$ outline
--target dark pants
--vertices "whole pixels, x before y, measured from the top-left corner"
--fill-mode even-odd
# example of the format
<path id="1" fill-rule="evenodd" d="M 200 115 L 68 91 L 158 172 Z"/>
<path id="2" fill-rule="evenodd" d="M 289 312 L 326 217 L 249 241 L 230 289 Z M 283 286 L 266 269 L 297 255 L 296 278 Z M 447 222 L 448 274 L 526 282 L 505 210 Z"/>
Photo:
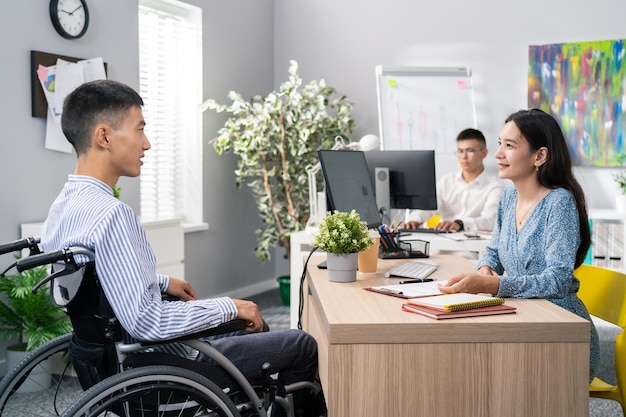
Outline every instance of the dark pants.
<path id="1" fill-rule="evenodd" d="M 296 329 L 266 331 L 259 333 L 250 333 L 242 331 L 207 339 L 209 343 L 225 356 L 250 380 L 260 380 L 262 376 L 262 366 L 265 362 L 270 364 L 270 374 L 278 373 L 278 381 L 285 385 L 300 381 L 314 381 L 317 371 L 317 345 L 315 339 L 307 333 Z M 315 396 L 307 392 L 299 392 L 294 394 L 295 411 L 302 410 L 296 415 L 309 416 L 319 416 L 326 411 L 324 396 L 321 392 Z M 278 417 L 284 415 L 281 410 L 273 410 L 272 417 Z M 202 354 L 197 360 L 208 360 Z"/>

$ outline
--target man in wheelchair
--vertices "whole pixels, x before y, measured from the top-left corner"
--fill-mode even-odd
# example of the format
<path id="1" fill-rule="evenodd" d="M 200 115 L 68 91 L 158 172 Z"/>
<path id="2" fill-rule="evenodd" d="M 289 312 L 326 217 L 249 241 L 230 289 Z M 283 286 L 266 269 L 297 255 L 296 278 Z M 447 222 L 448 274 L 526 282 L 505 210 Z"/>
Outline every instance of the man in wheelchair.
<path id="1" fill-rule="evenodd" d="M 230 360 L 250 380 L 261 380 L 263 363 L 269 363 L 271 374 L 277 373 L 282 384 L 314 380 L 317 370 L 317 344 L 308 333 L 294 329 L 269 332 L 255 303 L 226 297 L 199 300 L 190 284 L 183 280 L 156 273 L 154 256 L 138 217 L 129 206 L 113 196 L 113 188 L 121 176 L 137 177 L 141 172 L 142 158 L 151 145 L 144 133 L 143 100 L 133 89 L 121 83 L 108 80 L 100 80 L 83 84 L 67 96 L 63 108 L 62 131 L 77 153 L 77 162 L 75 170 L 52 205 L 42 230 L 41 243 L 45 253 L 68 247 L 81 246 L 94 252 L 96 273 L 103 291 L 116 317 L 130 337 L 143 341 L 163 341 L 197 332 L 237 318 L 245 320 L 247 330 L 231 336 L 212 339 L 208 342 Z M 298 415 L 315 416 L 324 414 L 326 409 L 322 392 L 314 395 L 307 391 L 294 394 L 295 409 L 303 411 Z M 202 361 L 204 356 L 192 357 L 196 352 L 173 345 L 164 345 L 163 350 Z M 178 301 L 162 301 L 162 293 L 177 297 Z M 273 413 L 281 413 L 280 407 L 274 407 Z"/>

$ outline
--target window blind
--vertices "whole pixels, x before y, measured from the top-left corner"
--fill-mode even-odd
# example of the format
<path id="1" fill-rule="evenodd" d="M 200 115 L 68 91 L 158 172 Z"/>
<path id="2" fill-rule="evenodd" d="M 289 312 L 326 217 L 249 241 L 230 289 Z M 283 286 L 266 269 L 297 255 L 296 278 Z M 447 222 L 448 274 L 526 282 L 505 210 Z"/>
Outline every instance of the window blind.
<path id="1" fill-rule="evenodd" d="M 201 113 L 197 107 L 202 100 L 202 42 L 201 9 L 184 3 L 167 0 L 140 0 L 139 5 L 139 30 L 140 94 L 144 101 L 143 111 L 146 122 L 145 132 L 152 146 L 146 153 L 140 179 L 140 193 L 141 215 L 143 221 L 160 220 L 179 217 L 188 223 L 200 223 L 202 219 L 202 143 Z"/>

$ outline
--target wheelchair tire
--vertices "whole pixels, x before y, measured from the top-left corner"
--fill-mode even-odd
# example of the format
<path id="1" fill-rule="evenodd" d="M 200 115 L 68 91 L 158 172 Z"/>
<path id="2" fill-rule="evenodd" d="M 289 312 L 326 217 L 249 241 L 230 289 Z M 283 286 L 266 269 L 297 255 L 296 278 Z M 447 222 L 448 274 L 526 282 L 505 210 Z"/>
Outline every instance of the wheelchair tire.
<path id="1" fill-rule="evenodd" d="M 127 370 L 112 376 L 91 387 L 72 405 L 65 412 L 62 417 L 78 417 L 115 415 L 121 417 L 140 416 L 203 416 L 240 417 L 240 413 L 227 395 L 215 383 L 193 371 L 165 365 L 150 365 Z"/>
<path id="2" fill-rule="evenodd" d="M 71 371 L 68 351 L 71 333 L 55 338 L 29 353 L 15 366 L 7 372 L 0 382 L 0 416 L 26 415 L 35 417 L 40 416 L 56 416 L 61 413 L 82 395 L 83 391 L 78 380 Z M 39 383 L 32 372 L 38 366 L 38 370 L 44 369 L 51 373 L 51 382 L 49 387 L 36 387 Z M 25 390 L 31 392 L 21 392 Z"/>

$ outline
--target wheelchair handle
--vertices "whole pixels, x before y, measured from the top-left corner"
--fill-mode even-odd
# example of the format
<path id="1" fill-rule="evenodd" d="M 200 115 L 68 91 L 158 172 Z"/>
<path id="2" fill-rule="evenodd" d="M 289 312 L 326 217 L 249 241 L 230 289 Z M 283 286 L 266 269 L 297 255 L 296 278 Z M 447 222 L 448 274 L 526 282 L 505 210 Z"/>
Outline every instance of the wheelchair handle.
<path id="1" fill-rule="evenodd" d="M 75 255 L 80 254 L 87 256 L 92 261 L 95 257 L 94 251 L 81 247 L 71 247 L 52 252 L 33 255 L 17 260 L 15 267 L 19 272 L 36 267 L 53 263 L 63 260 L 67 263 L 76 264 L 74 257 Z"/>
<path id="2" fill-rule="evenodd" d="M 0 255 L 28 248 L 32 249 L 31 250 L 31 255 L 41 253 L 37 245 L 40 243 L 40 238 L 29 237 L 17 240 L 7 243 L 0 245 Z"/>

